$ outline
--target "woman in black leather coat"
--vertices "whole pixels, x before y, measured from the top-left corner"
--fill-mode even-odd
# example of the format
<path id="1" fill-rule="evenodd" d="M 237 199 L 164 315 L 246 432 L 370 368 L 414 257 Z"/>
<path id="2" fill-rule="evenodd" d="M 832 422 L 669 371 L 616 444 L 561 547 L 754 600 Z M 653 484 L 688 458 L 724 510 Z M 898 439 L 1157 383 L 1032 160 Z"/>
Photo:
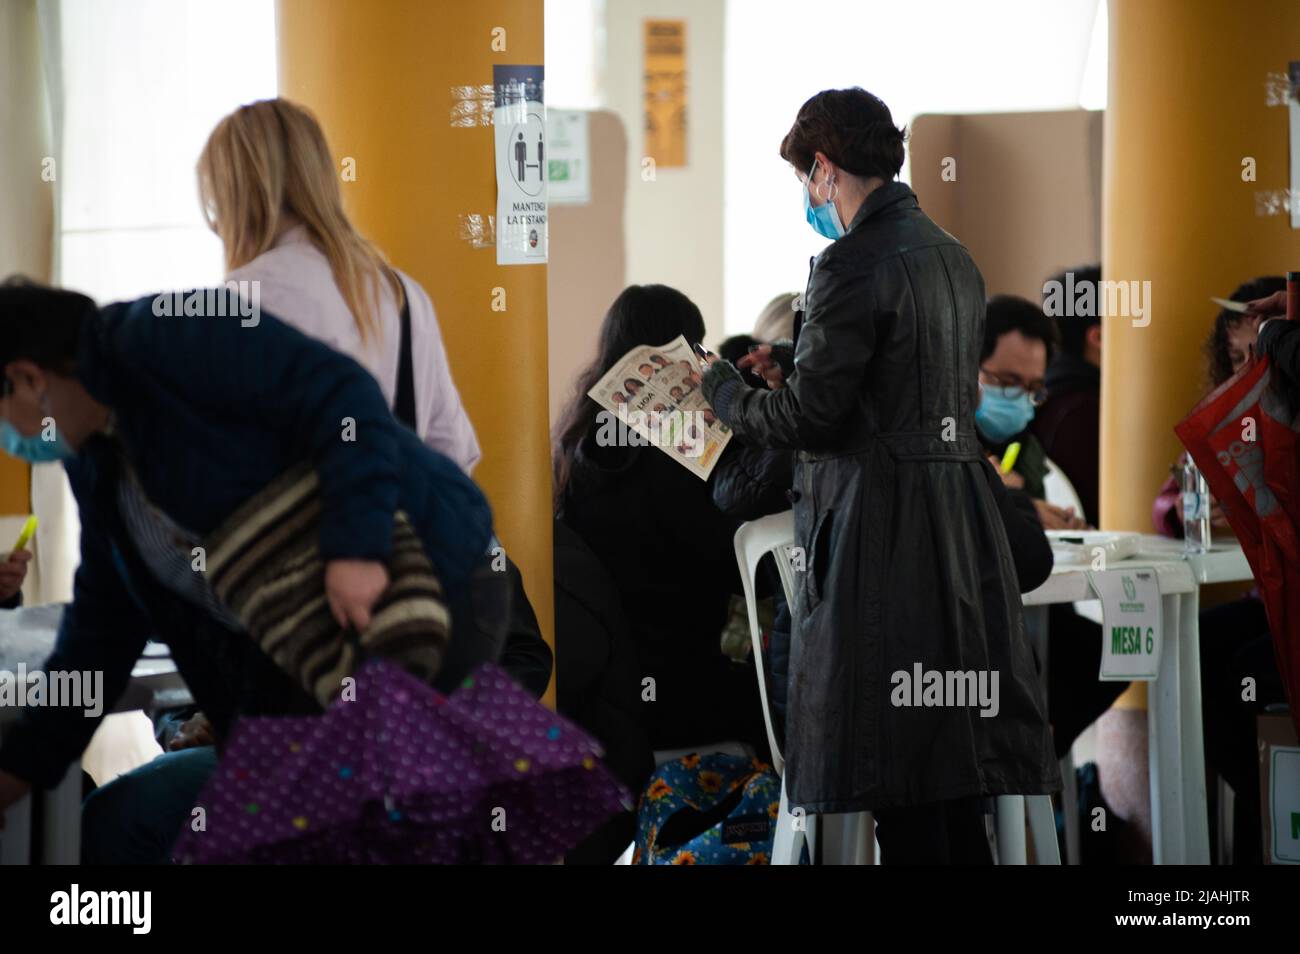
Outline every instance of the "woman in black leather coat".
<path id="1" fill-rule="evenodd" d="M 982 796 L 1050 793 L 1061 788 L 1041 691 L 1025 632 L 1015 566 L 974 428 L 985 298 L 982 278 L 965 248 L 926 217 L 909 187 L 893 181 L 903 162 L 903 137 L 883 102 L 861 89 L 825 91 L 805 103 L 780 150 L 805 185 L 806 218 L 833 243 L 817 257 L 804 298 L 804 317 L 790 375 L 776 391 L 747 389 L 734 365 L 716 361 L 703 381 L 704 392 L 720 418 L 751 444 L 796 450 L 793 491 L 797 541 L 806 554 L 796 599 L 786 736 L 787 786 L 791 803 L 813 812 L 876 811 L 881 846 L 889 862 L 988 862 Z M 925 674 L 974 673 L 996 689 L 996 711 L 945 694 L 937 704 L 903 705 L 897 679 L 920 666 Z"/>

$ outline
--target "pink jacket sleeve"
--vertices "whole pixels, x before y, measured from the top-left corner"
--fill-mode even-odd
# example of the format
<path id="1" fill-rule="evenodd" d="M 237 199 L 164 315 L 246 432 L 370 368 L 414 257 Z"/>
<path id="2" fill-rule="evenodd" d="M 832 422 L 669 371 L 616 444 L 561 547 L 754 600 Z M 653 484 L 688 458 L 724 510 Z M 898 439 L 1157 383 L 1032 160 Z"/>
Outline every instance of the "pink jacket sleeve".
<path id="1" fill-rule="evenodd" d="M 470 473 L 481 457 L 481 450 L 473 427 L 454 382 L 433 305 L 424 289 L 407 276 L 405 285 L 410 296 L 415 372 L 415 388 L 417 400 L 424 406 L 417 411 L 420 433 L 426 445 L 454 459 L 466 473 Z"/>
<path id="2" fill-rule="evenodd" d="M 1154 501 L 1152 513 L 1153 523 L 1157 532 L 1164 536 L 1181 539 L 1183 535 L 1183 529 L 1177 513 L 1177 502 L 1182 492 L 1174 478 L 1170 476 L 1163 485 Z"/>

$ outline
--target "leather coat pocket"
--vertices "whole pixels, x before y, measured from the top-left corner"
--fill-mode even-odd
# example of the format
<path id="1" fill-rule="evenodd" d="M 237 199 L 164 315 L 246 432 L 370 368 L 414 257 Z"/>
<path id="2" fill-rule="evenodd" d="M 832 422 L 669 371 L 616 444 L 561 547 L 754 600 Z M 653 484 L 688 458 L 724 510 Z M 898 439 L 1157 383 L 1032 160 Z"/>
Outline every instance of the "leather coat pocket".
<path id="1" fill-rule="evenodd" d="M 812 536 L 811 551 L 808 555 L 807 572 L 808 608 L 809 612 L 815 609 L 823 600 L 832 552 L 831 541 L 834 514 L 833 510 L 827 510 L 818 516 Z"/>

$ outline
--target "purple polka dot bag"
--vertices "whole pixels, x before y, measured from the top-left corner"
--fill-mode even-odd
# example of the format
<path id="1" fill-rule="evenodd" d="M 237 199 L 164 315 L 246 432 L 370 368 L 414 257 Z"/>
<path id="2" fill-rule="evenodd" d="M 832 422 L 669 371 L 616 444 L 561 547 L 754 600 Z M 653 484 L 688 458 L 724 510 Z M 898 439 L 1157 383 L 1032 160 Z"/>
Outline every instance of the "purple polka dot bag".
<path id="1" fill-rule="evenodd" d="M 496 666 L 484 664 L 448 697 L 389 662 L 374 658 L 357 672 L 353 689 L 342 694 L 322 716 L 243 719 L 235 725 L 224 754 L 173 850 L 181 863 L 323 864 L 418 863 L 449 864 L 547 864 L 555 861 L 608 818 L 631 807 L 630 796 L 602 765 L 599 745 L 584 732 L 540 704 Z"/>

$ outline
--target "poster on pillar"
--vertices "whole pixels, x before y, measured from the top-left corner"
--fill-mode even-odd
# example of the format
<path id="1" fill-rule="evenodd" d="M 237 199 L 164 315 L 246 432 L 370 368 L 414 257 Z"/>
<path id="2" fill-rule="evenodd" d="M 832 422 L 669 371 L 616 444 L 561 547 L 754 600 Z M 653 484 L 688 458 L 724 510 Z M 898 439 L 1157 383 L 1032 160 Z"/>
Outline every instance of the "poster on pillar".
<path id="1" fill-rule="evenodd" d="M 646 20 L 644 24 L 644 103 L 645 155 L 653 160 L 657 168 L 677 168 L 687 166 L 686 141 L 688 126 L 686 51 L 686 22 L 682 20 Z"/>
<path id="2" fill-rule="evenodd" d="M 496 244 L 498 265 L 546 264 L 548 255 L 546 121 L 544 101 L 544 67 L 539 66 L 494 66 L 494 117 L 497 187 Z"/>

